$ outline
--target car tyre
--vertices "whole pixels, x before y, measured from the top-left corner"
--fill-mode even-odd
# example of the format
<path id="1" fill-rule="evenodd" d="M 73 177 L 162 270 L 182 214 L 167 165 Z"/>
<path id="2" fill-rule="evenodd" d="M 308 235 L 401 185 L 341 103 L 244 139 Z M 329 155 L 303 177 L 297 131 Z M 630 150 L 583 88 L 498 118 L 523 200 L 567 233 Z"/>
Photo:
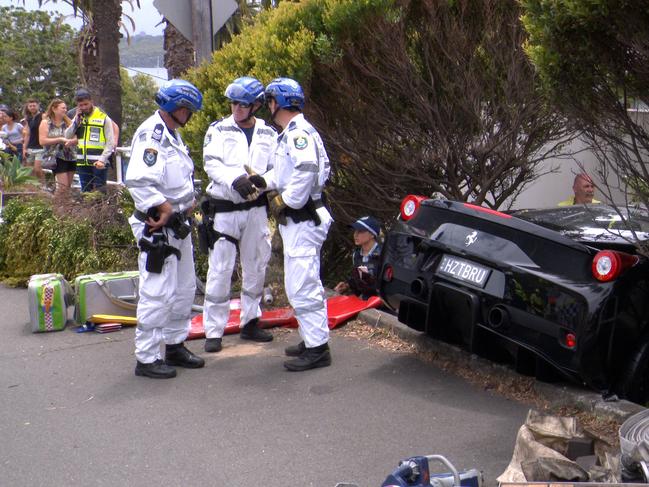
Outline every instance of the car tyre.
<path id="1" fill-rule="evenodd" d="M 631 356 L 625 371 L 620 382 L 617 387 L 619 395 L 629 400 L 643 405 L 649 402 L 649 340 L 645 339 L 638 347 Z"/>

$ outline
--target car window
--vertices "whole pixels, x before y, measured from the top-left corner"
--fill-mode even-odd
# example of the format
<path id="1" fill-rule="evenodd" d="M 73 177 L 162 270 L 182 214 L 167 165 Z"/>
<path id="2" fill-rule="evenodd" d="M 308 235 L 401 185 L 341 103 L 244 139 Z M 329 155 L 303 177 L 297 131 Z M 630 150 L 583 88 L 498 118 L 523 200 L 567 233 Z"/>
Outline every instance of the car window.
<path id="1" fill-rule="evenodd" d="M 557 231 L 582 231 L 587 229 L 632 230 L 636 232 L 649 232 L 649 217 L 646 211 L 639 209 L 626 209 L 621 207 L 619 212 L 607 205 L 592 205 L 586 206 L 575 205 L 568 207 L 561 207 L 538 210 L 519 210 L 511 213 L 517 217 Z"/>

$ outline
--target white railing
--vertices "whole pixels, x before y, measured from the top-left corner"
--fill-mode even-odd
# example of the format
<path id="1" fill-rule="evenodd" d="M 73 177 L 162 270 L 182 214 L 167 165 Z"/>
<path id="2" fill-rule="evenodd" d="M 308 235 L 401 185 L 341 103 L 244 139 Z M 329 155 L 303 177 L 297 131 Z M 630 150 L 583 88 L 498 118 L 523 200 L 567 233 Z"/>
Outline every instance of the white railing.
<path id="1" fill-rule="evenodd" d="M 130 157 L 130 147 L 117 147 L 115 150 L 116 169 L 115 173 L 116 175 L 115 181 L 107 181 L 108 184 L 115 185 L 124 185 L 124 178 Z M 201 180 L 197 179 L 192 180 L 196 189 L 197 187 L 200 191 L 201 185 Z"/>
<path id="2" fill-rule="evenodd" d="M 116 169 L 115 173 L 116 175 L 116 181 L 108 181 L 109 184 L 123 184 L 124 177 L 130 156 L 130 147 L 118 147 L 115 149 Z"/>

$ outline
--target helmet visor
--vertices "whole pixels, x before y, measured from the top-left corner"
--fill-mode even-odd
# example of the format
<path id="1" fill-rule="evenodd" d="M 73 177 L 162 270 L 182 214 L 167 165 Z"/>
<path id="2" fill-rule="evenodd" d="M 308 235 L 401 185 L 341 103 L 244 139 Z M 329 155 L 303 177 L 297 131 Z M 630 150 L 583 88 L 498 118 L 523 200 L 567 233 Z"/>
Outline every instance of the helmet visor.
<path id="1" fill-rule="evenodd" d="M 231 105 L 238 106 L 245 109 L 249 108 L 253 105 L 250 103 L 242 102 L 235 100 L 231 100 L 230 103 Z"/>

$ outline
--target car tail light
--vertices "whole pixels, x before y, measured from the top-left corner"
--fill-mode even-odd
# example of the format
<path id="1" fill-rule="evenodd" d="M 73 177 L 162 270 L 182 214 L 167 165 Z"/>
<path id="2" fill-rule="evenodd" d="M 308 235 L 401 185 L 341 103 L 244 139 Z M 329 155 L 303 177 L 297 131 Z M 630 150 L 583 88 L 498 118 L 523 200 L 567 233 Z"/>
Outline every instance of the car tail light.
<path id="1" fill-rule="evenodd" d="M 464 203 L 465 207 L 486 213 L 504 218 L 512 218 L 512 216 L 493 209 L 488 208 L 468 203 Z"/>
<path id="2" fill-rule="evenodd" d="M 400 208 L 400 216 L 403 221 L 407 221 L 414 217 L 420 206 L 422 201 L 428 199 L 423 196 L 411 195 L 407 195 L 402 201 Z"/>
<path id="3" fill-rule="evenodd" d="M 633 255 L 622 252 L 609 250 L 604 250 L 597 253 L 594 258 L 592 264 L 592 272 L 594 277 L 600 281 L 607 282 L 614 280 L 626 270 L 634 265 L 638 262 L 638 257 Z"/>
<path id="4" fill-rule="evenodd" d="M 386 266 L 384 270 L 383 277 L 384 281 L 389 282 L 391 282 L 393 278 L 393 270 L 392 266 L 388 265 L 389 266 Z"/>
<path id="5" fill-rule="evenodd" d="M 564 339 L 564 343 L 566 347 L 572 349 L 576 347 L 577 343 L 576 335 L 573 333 L 566 333 Z"/>

